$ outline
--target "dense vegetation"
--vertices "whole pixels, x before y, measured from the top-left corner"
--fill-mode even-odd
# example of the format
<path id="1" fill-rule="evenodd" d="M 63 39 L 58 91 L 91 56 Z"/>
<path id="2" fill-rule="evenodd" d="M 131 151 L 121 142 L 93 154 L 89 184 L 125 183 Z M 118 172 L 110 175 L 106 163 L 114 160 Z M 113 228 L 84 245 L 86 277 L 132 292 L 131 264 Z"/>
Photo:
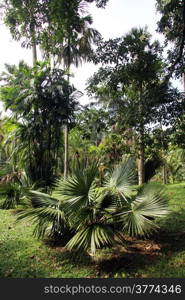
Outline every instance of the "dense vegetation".
<path id="1" fill-rule="evenodd" d="M 181 251 L 183 260 L 182 226 L 184 215 L 183 211 L 185 170 L 184 117 L 185 93 L 173 87 L 173 79 L 184 77 L 185 21 L 185 2 L 177 0 L 156 0 L 156 9 L 162 14 L 157 29 L 165 38 L 165 43 L 161 44 L 153 38 L 146 28 L 133 28 L 123 36 L 105 41 L 99 32 L 92 27 L 93 21 L 92 17 L 88 12 L 88 4 L 94 3 L 100 8 L 106 8 L 108 0 L 51 0 L 44 1 L 6 0 L 1 3 L 0 7 L 3 20 L 9 29 L 13 39 L 22 42 L 22 46 L 33 49 L 33 65 L 29 66 L 22 60 L 18 66 L 5 64 L 5 71 L 0 75 L 1 87 L 0 99 L 8 113 L 0 119 L 0 213 L 2 217 L 2 241 L 0 245 L 3 252 L 11 252 L 18 246 L 21 253 L 15 259 L 1 261 L 2 276 L 9 277 L 19 276 L 18 263 L 21 259 L 23 277 L 57 276 L 72 277 L 107 276 L 144 276 L 166 276 L 168 270 L 166 266 L 168 253 Z M 86 61 L 99 65 L 95 74 L 87 81 L 88 104 L 83 106 L 79 103 L 82 93 L 71 84 L 72 64 L 76 67 Z M 146 263 L 145 255 L 160 257 L 156 263 L 160 271 L 155 270 L 154 266 L 144 269 L 138 265 L 138 252 L 132 260 L 129 256 L 133 248 L 145 254 L 140 259 Z M 115 269 L 112 273 L 102 269 L 110 262 L 99 263 L 107 258 L 112 261 L 116 260 Z M 134 271 L 124 269 L 121 262 L 124 255 L 128 256 L 128 260 Z M 73 254 L 84 266 L 77 275 L 73 259 Z M 38 238 L 56 246 L 53 249 L 30 236 L 31 231 Z M 171 235 L 175 236 L 179 246 L 170 245 L 168 240 Z M 59 259 L 63 261 L 67 273 L 61 273 Z M 38 61 L 38 48 L 43 52 L 43 61 Z M 179 274 L 173 273 L 176 277 L 184 276 L 183 264 Z M 27 271 L 29 259 L 33 260 L 32 268 Z M 57 271 L 52 274 L 51 269 L 52 264 L 57 266 Z M 97 262 L 99 270 L 91 266 L 93 260 Z M 171 218 L 175 218 L 177 222 L 169 227 Z M 167 241 L 167 254 L 161 238 Z M 24 247 L 34 245 L 27 253 Z M 173 210 L 180 203 L 179 211 Z M 52 263 L 48 265 L 47 254 Z M 148 255 L 148 247 L 153 250 Z M 159 232 L 157 241 L 155 231 Z M 15 216 L 10 215 L 12 208 Z M 14 224 L 15 217 L 18 223 Z"/>

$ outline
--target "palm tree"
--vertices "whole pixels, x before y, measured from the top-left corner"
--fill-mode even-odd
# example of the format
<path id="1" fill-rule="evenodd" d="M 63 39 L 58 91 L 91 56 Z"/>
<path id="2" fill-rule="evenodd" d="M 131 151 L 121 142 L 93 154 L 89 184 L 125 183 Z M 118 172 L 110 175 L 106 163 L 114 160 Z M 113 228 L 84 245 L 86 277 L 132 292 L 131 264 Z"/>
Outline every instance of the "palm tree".
<path id="1" fill-rule="evenodd" d="M 78 0 L 80 1 L 72 0 L 70 1 L 65 1 L 58 3 L 58 11 L 60 11 L 60 14 L 51 12 L 51 16 L 48 30 L 49 34 L 47 34 L 41 45 L 42 49 L 46 51 L 45 52 L 46 58 L 49 54 L 53 55 L 54 65 L 58 63 L 63 63 L 65 69 L 67 69 L 67 79 L 70 84 L 70 73 L 71 65 L 75 65 L 77 68 L 82 61 L 86 61 L 92 53 L 92 44 L 96 42 L 100 39 L 100 35 L 98 31 L 90 27 L 92 20 L 91 16 L 86 14 L 86 1 Z M 64 153 L 64 176 L 66 179 L 68 172 L 68 131 L 69 127 L 67 118 L 64 128 Z"/>
<path id="2" fill-rule="evenodd" d="M 75 170 L 73 174 L 66 179 L 61 179 L 53 193 L 52 196 L 35 191 L 30 191 L 29 196 L 32 202 L 36 208 L 27 210 L 19 215 L 18 219 L 31 218 L 36 225 L 36 232 L 39 237 L 43 236 L 49 231 L 53 235 L 55 231 L 63 238 L 70 233 L 66 247 L 68 250 L 89 251 L 94 255 L 98 248 L 112 245 L 118 241 L 123 241 L 123 234 L 127 234 L 131 236 L 145 236 L 149 234 L 158 227 L 153 219 L 166 215 L 168 211 L 166 198 L 162 187 L 158 185 L 147 184 L 139 193 L 133 187 L 135 172 L 135 166 L 132 159 L 128 158 L 104 176 L 103 184 L 100 183 L 98 171 L 98 163 L 95 163 L 89 167 L 82 167 Z"/>
<path id="3" fill-rule="evenodd" d="M 33 69 L 21 62 L 18 68 L 14 66 L 7 66 L 9 71 L 2 76 L 5 81 L 5 86 L 1 88 L 1 98 L 5 105 L 6 109 L 9 108 L 12 113 L 12 117 L 16 118 L 17 126 L 10 136 L 11 142 L 15 141 L 16 144 L 13 150 L 13 154 L 17 149 L 17 153 L 24 152 L 22 159 L 25 163 L 25 167 L 33 182 L 40 182 L 40 186 L 49 186 L 57 174 L 59 151 L 62 145 L 62 134 L 61 129 L 64 121 L 68 118 L 68 122 L 73 122 L 73 112 L 78 102 L 77 101 L 81 94 L 72 86 L 68 86 L 68 83 L 64 77 L 66 72 L 56 69 L 51 70 L 46 63 L 37 63 Z M 31 84 L 34 79 L 34 85 Z"/>
<path id="4" fill-rule="evenodd" d="M 1 168 L 0 173 L 0 208 L 3 209 L 7 209 L 14 208 L 18 205 L 22 204 L 26 204 L 29 205 L 29 202 L 27 201 L 26 194 L 29 190 L 34 188 L 34 185 L 32 185 L 24 170 L 18 169 L 14 169 L 14 167 L 10 164 L 12 163 L 7 163 Z"/>
<path id="5" fill-rule="evenodd" d="M 77 65 L 84 60 L 86 60 L 92 50 L 91 44 L 99 38 L 100 38 L 100 34 L 95 30 L 89 27 L 92 23 L 92 19 L 89 15 L 85 15 L 87 2 L 94 2 L 90 0 L 63 0 L 41 1 L 37 0 L 29 1 L 25 0 L 19 1 L 6 0 L 5 5 L 5 15 L 4 19 L 9 28 L 14 39 L 20 40 L 22 36 L 26 38 L 22 45 L 25 46 L 32 47 L 33 51 L 33 65 L 35 65 L 37 60 L 37 53 L 36 46 L 39 44 L 43 50 L 45 50 L 47 56 L 52 55 L 60 62 L 62 60 L 68 71 L 68 83 L 69 81 L 70 68 L 72 64 Z M 68 168 L 68 120 L 66 120 L 65 129 L 65 144 L 64 175 L 67 176 Z M 97 0 L 95 4 L 99 7 L 105 7 L 107 0 Z M 35 116 L 38 114 L 36 109 Z"/>
<path id="6" fill-rule="evenodd" d="M 62 54 L 64 65 L 67 69 L 69 73 L 68 74 L 68 84 L 70 81 L 70 68 L 73 63 L 77 68 L 80 62 L 81 64 L 83 59 L 85 62 L 92 52 L 91 44 L 96 41 L 100 36 L 97 30 L 88 27 L 92 22 L 91 16 L 86 16 L 81 18 L 78 14 L 79 21 L 78 19 L 78 24 L 73 23 L 73 20 L 69 23 L 67 31 L 67 38 L 62 50 Z M 65 149 L 64 172 L 64 178 L 66 178 L 68 174 L 68 147 L 69 149 L 68 140 L 68 123 L 66 123 L 64 132 L 65 138 Z"/>

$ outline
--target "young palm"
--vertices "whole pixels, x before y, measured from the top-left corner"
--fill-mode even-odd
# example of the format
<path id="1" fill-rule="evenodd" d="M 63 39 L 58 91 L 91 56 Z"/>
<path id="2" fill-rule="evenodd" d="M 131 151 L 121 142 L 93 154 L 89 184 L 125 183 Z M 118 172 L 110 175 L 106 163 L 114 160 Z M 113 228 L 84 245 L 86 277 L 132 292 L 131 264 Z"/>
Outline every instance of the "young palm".
<path id="1" fill-rule="evenodd" d="M 18 205 L 22 204 L 26 204 L 29 205 L 28 201 L 27 200 L 26 195 L 30 188 L 33 188 L 28 178 L 23 170 L 16 170 L 11 166 L 13 165 L 6 163 L 0 171 L 0 208 L 3 209 L 10 209 L 14 208 Z"/>
<path id="2" fill-rule="evenodd" d="M 116 241 L 121 239 L 121 233 L 127 234 L 132 236 L 137 235 L 148 235 L 151 231 L 156 229 L 154 218 L 164 216 L 168 212 L 166 198 L 162 190 L 161 186 L 148 184 L 139 194 L 133 187 L 134 177 L 134 164 L 132 159 L 127 159 L 118 166 L 105 177 L 104 183 L 100 185 L 98 170 L 98 163 L 86 168 L 82 168 L 75 170 L 73 175 L 64 180 L 61 180 L 53 194 L 55 205 L 52 197 L 36 192 L 30 194 L 31 199 L 35 200 L 35 195 L 40 203 L 38 208 L 29 211 L 22 214 L 19 218 L 28 217 L 33 217 L 38 227 L 44 228 L 44 233 L 49 222 L 52 224 L 56 224 L 58 216 L 62 217 L 63 223 L 73 232 L 73 236 L 66 245 L 66 248 L 70 250 L 74 249 L 79 251 L 85 250 L 95 254 L 96 249 L 113 245 Z M 51 211 L 46 210 L 46 205 Z"/>

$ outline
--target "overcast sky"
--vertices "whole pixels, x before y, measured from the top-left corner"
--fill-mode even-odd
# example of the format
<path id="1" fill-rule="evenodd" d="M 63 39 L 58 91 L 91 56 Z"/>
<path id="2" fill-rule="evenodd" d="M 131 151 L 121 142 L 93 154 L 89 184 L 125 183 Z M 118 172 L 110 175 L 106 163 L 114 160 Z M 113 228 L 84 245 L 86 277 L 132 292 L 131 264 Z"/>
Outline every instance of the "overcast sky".
<path id="1" fill-rule="evenodd" d="M 100 9 L 96 8 L 96 6 L 92 4 L 89 6 L 89 10 L 93 17 L 93 27 L 100 31 L 100 32 L 105 39 L 113 38 L 122 36 L 127 32 L 133 27 L 143 27 L 147 25 L 150 32 L 158 39 L 163 39 L 155 31 L 157 26 L 156 24 L 159 17 L 156 12 L 155 7 L 155 0 L 109 0 L 109 1 L 105 9 Z M 0 72 L 4 69 L 4 63 L 17 64 L 22 59 L 31 64 L 32 58 L 32 54 L 30 49 L 25 49 L 21 48 L 20 43 L 13 41 L 11 37 L 7 28 L 1 23 L 0 30 L 0 37 L 1 41 L 0 54 Z M 96 67 L 91 64 L 85 64 L 74 71 L 74 75 L 73 82 L 76 88 L 83 92 L 84 92 L 85 84 L 87 78 L 91 76 L 96 69 Z M 84 95 L 81 102 L 83 103 L 87 103 L 87 97 L 88 96 Z"/>

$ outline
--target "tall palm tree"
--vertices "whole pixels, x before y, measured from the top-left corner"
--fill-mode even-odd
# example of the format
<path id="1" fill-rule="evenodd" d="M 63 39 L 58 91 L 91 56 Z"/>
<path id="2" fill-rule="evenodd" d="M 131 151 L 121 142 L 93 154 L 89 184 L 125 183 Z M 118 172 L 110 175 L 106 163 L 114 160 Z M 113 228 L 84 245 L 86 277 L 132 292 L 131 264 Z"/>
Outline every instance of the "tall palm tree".
<path id="1" fill-rule="evenodd" d="M 84 61 L 86 61 L 92 52 L 92 44 L 96 42 L 100 39 L 100 35 L 98 31 L 90 27 L 92 23 L 92 17 L 86 14 L 86 1 L 78 0 L 80 1 L 72 0 L 70 1 L 65 1 L 58 3 L 58 9 L 61 13 L 58 15 L 51 14 L 54 18 L 51 17 L 49 28 L 46 30 L 51 33 L 46 37 L 48 38 L 43 40 L 43 44 L 41 46 L 46 52 L 46 56 L 49 52 L 53 55 L 54 65 L 58 62 L 59 63 L 63 63 L 64 67 L 67 71 L 67 79 L 70 84 L 70 73 L 71 65 L 75 65 L 77 67 Z M 68 172 L 68 122 L 67 119 L 64 128 L 64 142 L 65 146 L 64 161 L 64 176 L 66 179 Z"/>
<path id="2" fill-rule="evenodd" d="M 68 31 L 67 36 L 68 34 L 66 46 L 64 44 L 63 50 L 63 54 L 64 64 L 67 68 L 69 73 L 68 78 L 68 84 L 70 81 L 70 68 L 73 63 L 76 67 L 84 60 L 85 60 L 85 62 L 92 52 L 92 48 L 91 44 L 96 41 L 99 36 L 99 33 L 94 29 L 88 27 L 92 22 L 90 15 L 85 17 L 79 18 L 79 22 L 77 27 L 75 24 L 69 24 Z M 64 177 L 66 178 L 68 174 L 68 122 L 65 126 L 65 150 L 64 173 Z M 76 39 L 74 34 L 76 29 Z"/>

